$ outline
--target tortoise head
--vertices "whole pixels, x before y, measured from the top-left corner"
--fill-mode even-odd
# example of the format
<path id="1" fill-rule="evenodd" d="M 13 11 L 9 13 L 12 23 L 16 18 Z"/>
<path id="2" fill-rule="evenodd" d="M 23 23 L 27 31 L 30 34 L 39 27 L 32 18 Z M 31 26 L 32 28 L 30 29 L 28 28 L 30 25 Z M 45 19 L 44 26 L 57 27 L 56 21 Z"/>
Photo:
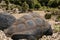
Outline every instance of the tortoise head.
<path id="1" fill-rule="evenodd" d="M 48 36 L 53 34 L 53 28 L 52 30 L 50 23 L 48 26 L 48 30 L 47 28 L 46 31 L 45 30 L 44 35 Z"/>

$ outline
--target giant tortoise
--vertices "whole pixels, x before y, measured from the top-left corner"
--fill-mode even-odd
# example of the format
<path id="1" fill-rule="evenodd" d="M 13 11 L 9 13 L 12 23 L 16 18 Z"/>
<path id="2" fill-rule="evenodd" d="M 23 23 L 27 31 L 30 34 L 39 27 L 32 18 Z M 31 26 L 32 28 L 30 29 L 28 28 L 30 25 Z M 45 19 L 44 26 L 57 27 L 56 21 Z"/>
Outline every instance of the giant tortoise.
<path id="1" fill-rule="evenodd" d="M 14 40 L 24 39 L 31 40 L 39 40 L 39 38 L 40 38 L 44 35 L 48 36 L 46 35 L 52 35 L 53 33 L 52 29 L 50 24 L 43 19 L 39 14 L 35 13 L 25 13 L 27 14 L 23 14 L 19 15 L 21 16 L 21 17 L 14 22 L 11 26 L 4 30 L 5 34 L 10 37 Z M 20 15 L 22 15 L 24 16 L 22 16 Z M 7 20 L 7 22 L 8 22 L 8 21 Z"/>

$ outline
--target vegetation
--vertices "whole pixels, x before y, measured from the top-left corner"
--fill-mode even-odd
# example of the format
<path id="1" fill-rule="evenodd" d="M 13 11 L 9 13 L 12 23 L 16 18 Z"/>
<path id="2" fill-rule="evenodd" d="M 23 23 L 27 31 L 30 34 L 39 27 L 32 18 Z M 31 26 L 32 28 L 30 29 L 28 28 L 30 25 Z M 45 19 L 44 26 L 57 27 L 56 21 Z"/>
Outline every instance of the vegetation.
<path id="1" fill-rule="evenodd" d="M 26 12 L 29 8 L 28 4 L 25 2 L 22 4 L 22 12 Z"/>
<path id="2" fill-rule="evenodd" d="M 52 18 L 51 17 L 51 14 L 45 14 L 45 18 L 48 19 Z"/>
<path id="3" fill-rule="evenodd" d="M 23 5 L 25 7 L 23 8 L 24 10 L 33 9 L 37 9 L 38 10 L 42 8 L 44 9 L 44 8 L 48 9 L 46 8 L 56 8 L 60 9 L 60 0 L 4 0 L 7 6 L 7 11 L 9 8 L 9 3 L 20 6 L 21 10 Z M 0 1 L 1 2 L 3 0 Z"/>

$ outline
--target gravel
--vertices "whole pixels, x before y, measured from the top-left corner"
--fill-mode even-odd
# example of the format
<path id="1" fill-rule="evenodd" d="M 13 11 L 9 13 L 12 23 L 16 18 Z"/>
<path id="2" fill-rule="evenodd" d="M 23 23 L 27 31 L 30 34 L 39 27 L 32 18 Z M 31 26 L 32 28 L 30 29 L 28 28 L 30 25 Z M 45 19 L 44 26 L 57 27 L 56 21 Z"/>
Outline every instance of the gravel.
<path id="1" fill-rule="evenodd" d="M 0 40 L 13 40 L 9 37 L 6 37 L 6 36 L 3 31 L 0 30 Z"/>
<path id="2" fill-rule="evenodd" d="M 53 33 L 53 35 L 51 36 L 45 36 L 45 35 L 39 40 L 60 40 L 60 32 L 56 32 L 58 33 Z"/>

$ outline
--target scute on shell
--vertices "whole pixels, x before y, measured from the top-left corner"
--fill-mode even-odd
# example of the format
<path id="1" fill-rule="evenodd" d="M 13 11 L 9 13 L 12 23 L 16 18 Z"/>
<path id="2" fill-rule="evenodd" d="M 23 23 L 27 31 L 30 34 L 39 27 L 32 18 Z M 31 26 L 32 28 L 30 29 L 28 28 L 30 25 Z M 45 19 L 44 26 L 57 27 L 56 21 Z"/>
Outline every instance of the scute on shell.
<path id="1" fill-rule="evenodd" d="M 17 24 L 24 23 L 26 20 L 24 18 L 20 18 L 17 20 Z"/>
<path id="2" fill-rule="evenodd" d="M 25 24 L 18 24 L 16 28 L 18 28 L 16 30 L 18 31 L 16 32 L 21 32 L 25 30 L 23 29 L 27 29 L 26 28 Z"/>
<path id="3" fill-rule="evenodd" d="M 32 15 L 34 17 L 42 17 L 37 13 L 30 13 L 30 15 Z"/>
<path id="4" fill-rule="evenodd" d="M 43 24 L 43 20 L 40 18 L 34 18 L 34 22 L 35 22 L 37 26 L 42 26 Z"/>
<path id="5" fill-rule="evenodd" d="M 32 20 L 28 20 L 26 21 L 25 22 L 26 26 L 29 28 L 36 27 L 36 23 Z"/>
<path id="6" fill-rule="evenodd" d="M 25 15 L 20 18 L 25 18 L 23 19 L 29 20 L 33 18 L 33 16 L 28 14 Z"/>

